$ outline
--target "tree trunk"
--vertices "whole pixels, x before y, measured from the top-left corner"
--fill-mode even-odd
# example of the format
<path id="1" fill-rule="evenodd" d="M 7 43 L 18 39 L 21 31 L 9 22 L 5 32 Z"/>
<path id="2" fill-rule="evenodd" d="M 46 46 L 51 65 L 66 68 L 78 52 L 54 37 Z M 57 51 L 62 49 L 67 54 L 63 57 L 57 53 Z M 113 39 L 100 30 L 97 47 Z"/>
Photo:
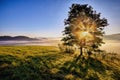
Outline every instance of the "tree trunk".
<path id="1" fill-rule="evenodd" d="M 78 61 L 83 54 L 83 47 L 80 47 L 80 55 L 77 57 L 76 62 Z"/>

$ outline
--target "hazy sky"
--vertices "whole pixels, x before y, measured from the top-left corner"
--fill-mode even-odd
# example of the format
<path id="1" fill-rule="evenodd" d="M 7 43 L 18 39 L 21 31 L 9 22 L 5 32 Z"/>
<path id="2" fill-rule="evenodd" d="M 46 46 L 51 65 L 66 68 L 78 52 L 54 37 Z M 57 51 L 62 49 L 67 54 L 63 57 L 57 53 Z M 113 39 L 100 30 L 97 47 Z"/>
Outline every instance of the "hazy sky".
<path id="1" fill-rule="evenodd" d="M 61 33 L 64 29 L 64 19 L 67 18 L 68 12 L 70 7 L 72 3 L 84 4 L 88 4 L 92 6 L 95 11 L 102 13 L 102 17 L 104 17 L 108 19 L 108 23 L 110 24 L 106 29 L 105 27 L 106 34 L 120 33 L 120 0 L 0 0 L 0 35 L 10 35 L 14 36 L 19 35 L 23 35 L 35 37 L 44 37 L 42 36 L 49 37 L 57 37 L 62 35 L 62 33 Z"/>

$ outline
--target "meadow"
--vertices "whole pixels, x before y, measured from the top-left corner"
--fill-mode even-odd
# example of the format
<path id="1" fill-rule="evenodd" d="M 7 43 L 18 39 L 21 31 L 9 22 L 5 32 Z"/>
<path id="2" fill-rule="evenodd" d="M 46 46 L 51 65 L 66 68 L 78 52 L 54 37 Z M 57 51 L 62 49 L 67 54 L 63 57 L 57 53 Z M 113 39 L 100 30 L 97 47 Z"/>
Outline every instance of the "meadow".
<path id="1" fill-rule="evenodd" d="M 0 80 L 119 80 L 120 78 L 120 55 L 115 53 L 107 53 L 105 52 L 101 53 L 93 54 L 89 57 L 85 56 L 80 58 L 78 62 L 77 63 L 75 62 L 76 56 L 76 54 L 72 54 L 61 52 L 60 51 L 58 47 L 52 46 L 0 46 Z"/>

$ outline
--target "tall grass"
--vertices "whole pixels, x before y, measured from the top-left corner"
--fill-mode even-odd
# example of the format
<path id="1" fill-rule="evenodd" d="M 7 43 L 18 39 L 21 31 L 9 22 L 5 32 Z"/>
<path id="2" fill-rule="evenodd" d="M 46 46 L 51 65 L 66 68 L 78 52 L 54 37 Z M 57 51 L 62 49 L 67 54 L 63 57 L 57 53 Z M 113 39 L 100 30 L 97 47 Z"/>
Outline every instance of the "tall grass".
<path id="1" fill-rule="evenodd" d="M 120 78 L 120 55 L 113 53 L 108 53 L 104 52 L 100 54 L 92 54 L 91 57 L 81 57 L 77 63 L 75 61 L 76 58 L 74 54 L 67 54 L 63 52 L 60 52 L 58 48 L 53 46 L 0 46 L 0 80 L 119 80 Z"/>

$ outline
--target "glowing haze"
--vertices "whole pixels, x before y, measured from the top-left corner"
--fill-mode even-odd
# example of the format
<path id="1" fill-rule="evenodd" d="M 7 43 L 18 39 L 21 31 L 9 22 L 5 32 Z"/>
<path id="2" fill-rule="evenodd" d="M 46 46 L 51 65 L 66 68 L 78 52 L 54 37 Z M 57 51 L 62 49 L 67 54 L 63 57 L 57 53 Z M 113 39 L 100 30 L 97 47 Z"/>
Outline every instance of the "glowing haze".
<path id="1" fill-rule="evenodd" d="M 0 0 L 0 36 L 3 35 L 12 35 L 10 36 L 22 35 L 34 37 L 58 37 L 62 36 L 62 33 L 61 33 L 64 29 L 64 19 L 67 18 L 69 9 L 72 3 L 83 4 L 88 4 L 92 6 L 95 11 L 102 13 L 102 17 L 103 17 L 107 18 L 110 25 L 106 28 L 105 29 L 106 34 L 110 34 L 119 33 L 120 31 L 120 13 L 120 0 Z M 92 37 L 90 34 L 91 31 L 95 31 L 95 25 L 93 20 L 90 29 L 89 26 L 91 24 L 89 24 L 86 31 L 84 31 L 77 33 L 77 32 L 74 34 L 83 34 L 83 36 Z M 82 25 L 82 23 L 78 23 L 81 25 Z M 90 22 L 89 20 L 88 22 Z"/>
<path id="2" fill-rule="evenodd" d="M 86 16 L 87 15 L 82 14 L 84 15 L 80 14 L 82 15 L 77 18 L 76 17 L 72 23 L 71 22 L 72 30 L 73 34 L 80 40 L 84 39 L 88 41 L 94 40 L 94 34 L 93 33 L 98 31 L 97 28 L 96 22 L 91 18 Z"/>

